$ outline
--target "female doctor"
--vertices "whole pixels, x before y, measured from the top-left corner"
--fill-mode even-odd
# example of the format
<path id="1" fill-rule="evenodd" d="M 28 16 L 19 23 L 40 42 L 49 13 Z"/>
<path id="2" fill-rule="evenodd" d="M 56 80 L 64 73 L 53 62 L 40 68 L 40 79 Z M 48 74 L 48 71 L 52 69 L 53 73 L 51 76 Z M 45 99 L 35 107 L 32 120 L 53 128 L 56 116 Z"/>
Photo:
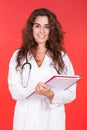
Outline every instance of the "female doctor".
<path id="1" fill-rule="evenodd" d="M 33 11 L 30 16 L 26 23 L 25 27 L 22 34 L 23 34 L 23 40 L 20 49 L 16 50 L 11 58 L 9 65 L 9 71 L 8 78 L 9 90 L 11 94 L 13 99 L 17 100 L 15 107 L 13 125 L 13 130 L 65 130 L 65 113 L 64 104 L 72 102 L 75 99 L 76 95 L 76 86 L 74 85 L 66 90 L 62 90 L 58 92 L 55 91 L 50 88 L 44 84 L 48 79 L 55 75 L 74 75 L 74 71 L 71 62 L 69 58 L 64 50 L 63 45 L 64 33 L 61 26 L 54 13 L 53 13 L 49 10 L 44 8 L 40 8 Z M 36 92 L 34 93 L 32 95 L 32 92 Z"/>

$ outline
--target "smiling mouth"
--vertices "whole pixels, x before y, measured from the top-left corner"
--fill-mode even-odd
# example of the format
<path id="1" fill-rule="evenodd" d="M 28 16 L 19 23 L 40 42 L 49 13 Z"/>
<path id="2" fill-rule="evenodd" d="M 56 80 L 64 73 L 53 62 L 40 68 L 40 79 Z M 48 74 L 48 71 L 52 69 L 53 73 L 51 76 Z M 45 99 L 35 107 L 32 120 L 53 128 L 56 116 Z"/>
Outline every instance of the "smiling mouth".
<path id="1" fill-rule="evenodd" d="M 44 37 L 45 39 L 45 35 L 38 35 L 38 37 L 43 39 Z"/>

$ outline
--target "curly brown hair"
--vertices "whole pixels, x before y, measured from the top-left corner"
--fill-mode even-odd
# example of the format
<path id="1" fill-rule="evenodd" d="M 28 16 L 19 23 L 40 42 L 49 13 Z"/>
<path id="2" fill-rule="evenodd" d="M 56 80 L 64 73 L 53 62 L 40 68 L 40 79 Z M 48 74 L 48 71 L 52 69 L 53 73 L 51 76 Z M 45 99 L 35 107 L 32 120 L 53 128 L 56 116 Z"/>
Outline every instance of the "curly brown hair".
<path id="1" fill-rule="evenodd" d="M 63 71 L 64 67 L 64 63 L 62 57 L 61 51 L 65 52 L 65 50 L 63 46 L 64 33 L 63 31 L 60 23 L 56 17 L 56 15 L 52 12 L 49 10 L 45 8 L 40 8 L 35 10 L 31 13 L 31 14 L 26 23 L 25 27 L 22 32 L 22 36 L 23 36 L 21 48 L 19 50 L 17 57 L 17 64 L 16 68 L 20 66 L 21 65 L 21 61 L 25 58 L 28 52 L 31 54 L 34 54 L 36 50 L 37 46 L 37 44 L 34 39 L 33 34 L 32 28 L 36 17 L 39 16 L 47 16 L 48 18 L 49 23 L 50 27 L 50 31 L 49 38 L 46 44 L 46 47 L 49 53 L 51 58 L 52 58 L 53 62 L 56 65 L 54 66 L 58 66 L 58 72 L 61 73 Z"/>

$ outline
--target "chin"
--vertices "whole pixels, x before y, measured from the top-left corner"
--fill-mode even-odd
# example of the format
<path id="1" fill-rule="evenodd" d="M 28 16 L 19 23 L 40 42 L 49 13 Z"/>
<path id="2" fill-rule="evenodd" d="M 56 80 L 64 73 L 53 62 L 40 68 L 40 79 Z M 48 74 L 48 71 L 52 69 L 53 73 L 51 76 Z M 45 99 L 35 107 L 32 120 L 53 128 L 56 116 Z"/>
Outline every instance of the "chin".
<path id="1" fill-rule="evenodd" d="M 37 40 L 39 41 L 35 41 L 40 44 L 44 44 L 48 41 L 46 40 Z"/>

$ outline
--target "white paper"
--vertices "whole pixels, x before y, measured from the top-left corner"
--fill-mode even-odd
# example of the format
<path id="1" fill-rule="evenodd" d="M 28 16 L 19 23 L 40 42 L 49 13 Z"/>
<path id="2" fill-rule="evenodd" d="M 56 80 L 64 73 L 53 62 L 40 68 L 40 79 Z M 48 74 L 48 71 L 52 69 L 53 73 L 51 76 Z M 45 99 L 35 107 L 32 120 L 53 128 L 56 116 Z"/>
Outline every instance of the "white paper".
<path id="1" fill-rule="evenodd" d="M 53 89 L 55 89 L 59 91 L 60 90 L 65 90 L 70 87 L 74 84 L 81 79 L 81 77 L 76 75 L 77 76 L 54 76 L 48 80 L 45 84 L 52 88 Z"/>

